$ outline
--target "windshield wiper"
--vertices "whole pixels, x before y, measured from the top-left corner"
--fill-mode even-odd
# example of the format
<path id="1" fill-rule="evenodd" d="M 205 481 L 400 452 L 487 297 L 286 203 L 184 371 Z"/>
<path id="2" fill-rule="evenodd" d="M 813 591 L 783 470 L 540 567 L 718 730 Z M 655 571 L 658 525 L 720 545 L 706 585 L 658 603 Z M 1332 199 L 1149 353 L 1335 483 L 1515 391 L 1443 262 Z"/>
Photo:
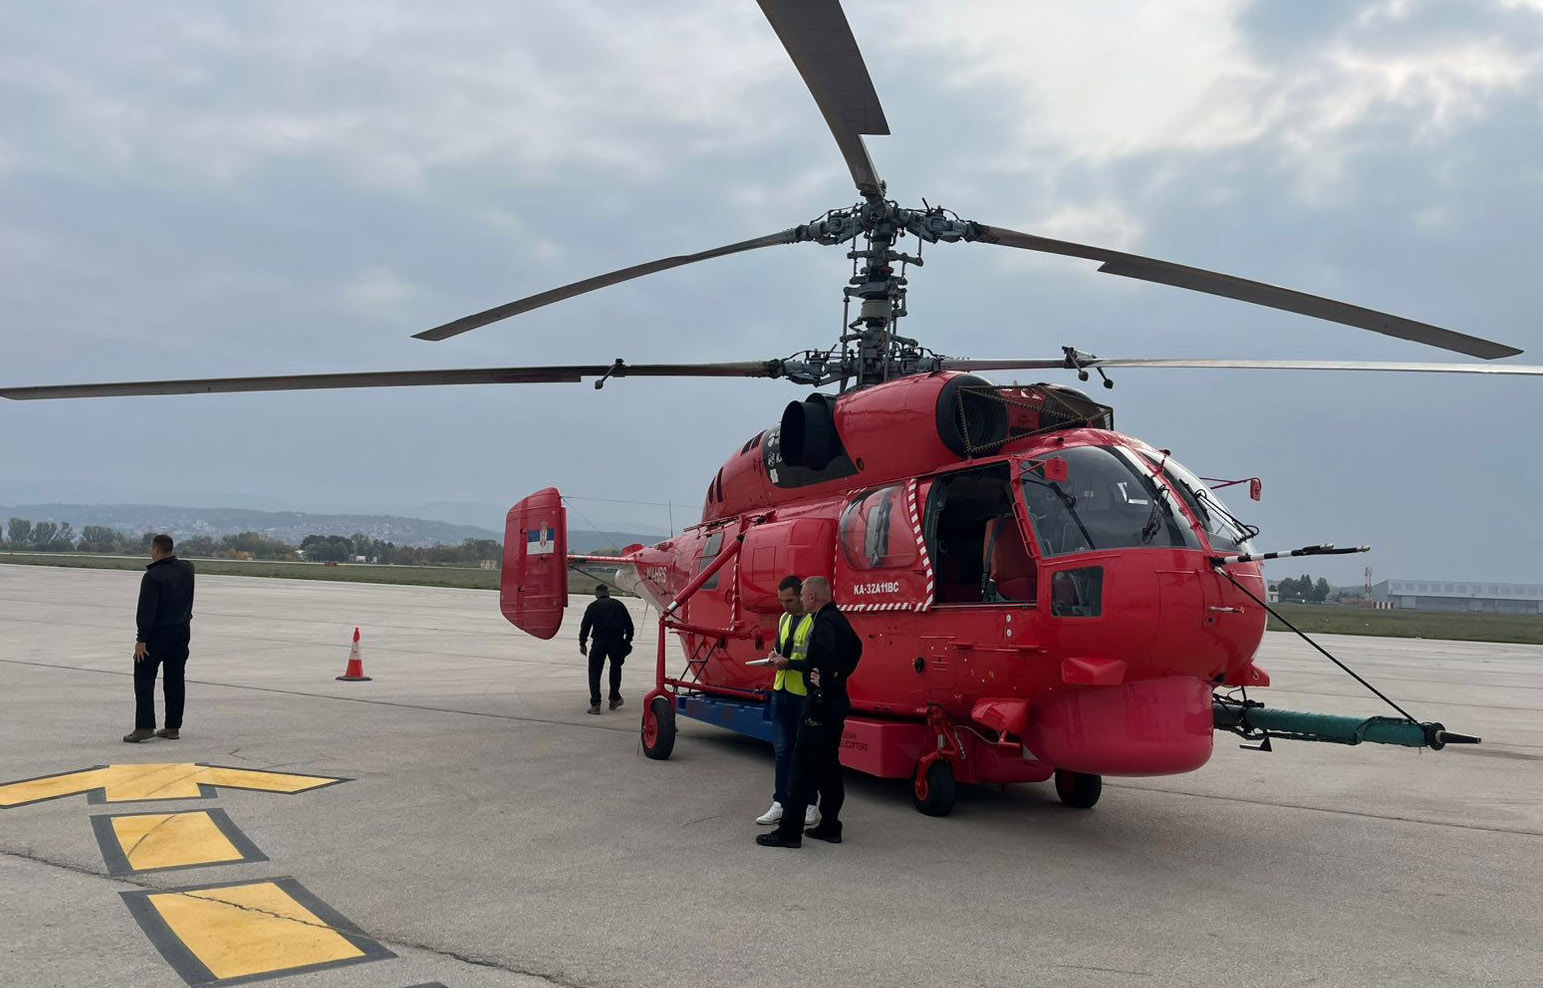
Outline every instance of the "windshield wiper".
<path id="1" fill-rule="evenodd" d="M 1168 501 L 1169 492 L 1165 487 L 1154 482 L 1153 486 L 1155 490 L 1148 518 L 1140 533 L 1143 544 L 1150 544 L 1157 534 L 1159 529 L 1163 526 L 1163 515 L 1166 515 L 1169 520 L 1173 520 L 1173 510 Z"/>

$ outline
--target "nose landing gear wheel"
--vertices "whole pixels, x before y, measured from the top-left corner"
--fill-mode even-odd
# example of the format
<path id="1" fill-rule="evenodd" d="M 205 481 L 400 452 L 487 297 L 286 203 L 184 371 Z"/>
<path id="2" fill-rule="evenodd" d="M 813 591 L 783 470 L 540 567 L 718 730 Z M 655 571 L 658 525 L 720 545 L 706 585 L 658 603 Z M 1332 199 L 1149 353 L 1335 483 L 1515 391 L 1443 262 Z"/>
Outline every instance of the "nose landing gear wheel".
<path id="1" fill-rule="evenodd" d="M 1102 786 L 1101 776 L 1095 774 L 1079 773 L 1057 768 L 1054 779 L 1056 792 L 1061 801 L 1068 806 L 1081 809 L 1092 808 L 1100 798 Z"/>
<path id="2" fill-rule="evenodd" d="M 646 706 L 642 720 L 642 744 L 645 755 L 652 759 L 661 760 L 668 759 L 673 750 L 676 734 L 675 711 L 670 698 L 666 696 L 656 696 Z"/>
<path id="3" fill-rule="evenodd" d="M 956 796 L 956 786 L 954 772 L 949 762 L 944 759 L 938 759 L 928 766 L 924 775 L 919 770 L 913 773 L 913 802 L 917 810 L 926 815 L 940 817 L 948 815 L 954 807 Z"/>

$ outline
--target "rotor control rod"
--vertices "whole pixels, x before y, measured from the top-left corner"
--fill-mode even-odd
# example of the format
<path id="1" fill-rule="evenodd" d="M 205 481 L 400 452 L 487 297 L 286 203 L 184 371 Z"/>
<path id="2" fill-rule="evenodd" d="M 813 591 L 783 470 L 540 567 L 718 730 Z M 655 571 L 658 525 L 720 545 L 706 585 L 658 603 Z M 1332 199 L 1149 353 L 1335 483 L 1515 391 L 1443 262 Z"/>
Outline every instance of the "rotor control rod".
<path id="1" fill-rule="evenodd" d="M 1250 740 L 1284 739 L 1355 745 L 1365 742 L 1441 750 L 1446 744 L 1478 744 L 1480 737 L 1447 731 L 1441 723 L 1421 723 L 1390 717 L 1361 718 L 1266 708 L 1255 701 L 1241 702 L 1217 699 L 1212 704 L 1214 726 L 1218 730 L 1230 731 Z"/>
<path id="2" fill-rule="evenodd" d="M 1215 556 L 1210 559 L 1213 566 L 1218 566 L 1291 557 L 1318 555 L 1351 554 L 1371 551 L 1371 546 L 1363 546 L 1339 548 L 1332 544 L 1319 544 L 1286 551 Z"/>

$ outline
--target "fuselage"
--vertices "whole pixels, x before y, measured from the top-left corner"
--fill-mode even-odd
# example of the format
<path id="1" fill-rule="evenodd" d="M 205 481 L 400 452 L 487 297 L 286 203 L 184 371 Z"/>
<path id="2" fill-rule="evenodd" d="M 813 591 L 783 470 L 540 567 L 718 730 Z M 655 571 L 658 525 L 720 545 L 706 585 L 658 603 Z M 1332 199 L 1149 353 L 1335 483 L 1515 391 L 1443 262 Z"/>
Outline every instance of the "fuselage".
<path id="1" fill-rule="evenodd" d="M 863 660 L 850 685 L 854 709 L 879 716 L 916 717 L 936 706 L 961 723 L 976 721 L 983 702 L 1022 701 L 1036 724 L 1131 716 L 1131 707 L 1173 706 L 1173 717 L 1205 721 L 1161 727 L 1182 741 L 1090 755 L 1097 739 L 1039 741 L 1059 758 L 1103 758 L 1092 770 L 1146 774 L 1198 768 L 1210 751 L 1209 694 L 1213 683 L 1246 682 L 1267 615 L 1214 567 L 1212 557 L 1245 549 L 1246 534 L 1204 484 L 1160 450 L 1106 427 L 1109 417 L 1057 422 L 1036 389 L 993 389 L 978 379 L 939 373 L 894 382 L 837 398 L 829 424 L 835 445 L 815 454 L 816 467 L 786 463 L 790 419 L 748 441 L 712 479 L 700 524 L 666 542 L 630 553 L 638 587 L 662 608 L 739 538 L 738 554 L 681 607 L 680 617 L 694 627 L 744 634 L 686 633 L 681 640 L 701 682 L 731 689 L 765 689 L 771 673 L 744 663 L 767 654 L 781 610 L 775 589 L 785 575 L 824 575 L 865 643 Z M 1262 599 L 1264 584 L 1256 564 L 1229 566 L 1232 577 Z M 1070 391 L 1073 411 L 1103 408 Z M 982 402 L 1002 404 L 1006 412 L 970 410 Z M 805 436 L 803 455 L 821 439 Z"/>

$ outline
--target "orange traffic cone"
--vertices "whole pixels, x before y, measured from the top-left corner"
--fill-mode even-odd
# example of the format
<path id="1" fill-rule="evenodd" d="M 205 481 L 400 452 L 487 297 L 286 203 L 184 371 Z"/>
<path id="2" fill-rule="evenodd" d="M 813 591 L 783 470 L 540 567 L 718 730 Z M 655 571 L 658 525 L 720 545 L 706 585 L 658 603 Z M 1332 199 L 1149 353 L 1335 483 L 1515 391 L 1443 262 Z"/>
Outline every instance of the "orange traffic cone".
<path id="1" fill-rule="evenodd" d="M 360 653 L 360 632 L 356 626 L 345 674 L 335 678 L 341 681 L 370 681 L 372 677 L 364 676 L 363 671 L 362 659 Z"/>

